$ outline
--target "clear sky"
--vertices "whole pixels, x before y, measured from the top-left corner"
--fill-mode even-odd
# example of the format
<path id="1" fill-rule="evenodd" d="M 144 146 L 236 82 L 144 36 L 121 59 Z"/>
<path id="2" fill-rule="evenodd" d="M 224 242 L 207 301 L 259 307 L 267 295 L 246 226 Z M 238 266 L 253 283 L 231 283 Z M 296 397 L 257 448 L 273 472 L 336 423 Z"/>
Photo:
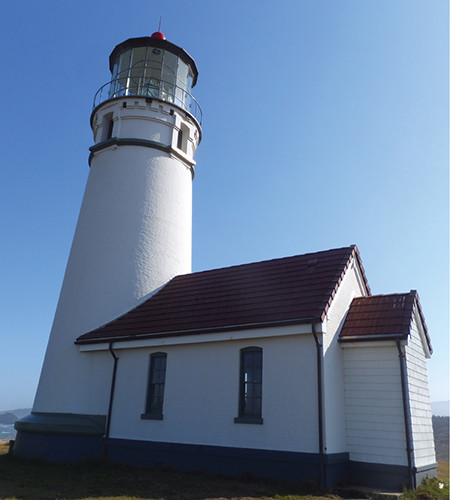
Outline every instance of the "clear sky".
<path id="1" fill-rule="evenodd" d="M 232 0 L 150 1 L 80 0 L 0 1 L 0 35 L 2 51 L 1 105 L 0 260 L 1 277 L 0 296 L 0 410 L 31 407 L 88 173 L 88 149 L 93 143 L 89 122 L 93 96 L 98 88 L 109 80 L 108 57 L 114 46 L 128 38 L 148 35 L 157 30 L 160 17 L 166 38 L 190 52 L 201 72 L 194 93 L 204 111 L 203 140 L 197 152 L 193 223 L 193 271 L 201 270 L 357 244 L 373 294 L 418 291 L 435 352 L 428 364 L 432 401 L 448 400 L 449 324 L 448 31 L 448 0 Z"/>

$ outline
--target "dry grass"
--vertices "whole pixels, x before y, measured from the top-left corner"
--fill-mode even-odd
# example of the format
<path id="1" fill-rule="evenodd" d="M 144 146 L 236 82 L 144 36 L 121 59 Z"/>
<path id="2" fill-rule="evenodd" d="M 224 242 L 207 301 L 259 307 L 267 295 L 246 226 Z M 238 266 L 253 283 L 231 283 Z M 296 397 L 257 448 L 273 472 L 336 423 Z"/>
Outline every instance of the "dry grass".
<path id="1" fill-rule="evenodd" d="M 445 481 L 449 482 L 449 462 L 447 461 L 438 461 L 437 475 L 439 479 Z"/>
<path id="2" fill-rule="evenodd" d="M 36 499 L 49 500 L 105 500 L 109 499 L 120 500 L 327 500 L 338 497 L 321 493 L 311 485 L 250 479 L 245 480 L 191 473 L 179 473 L 173 470 L 159 469 L 143 469 L 99 463 L 63 464 L 50 464 L 37 461 L 18 460 L 8 456 L 8 443 L 0 443 L 0 499 L 9 500 L 32 500 Z M 405 498 L 410 500 L 441 498 L 439 490 L 433 489 L 433 483 L 420 490 L 405 493 Z M 449 462 L 439 462 L 438 471 L 438 480 L 448 484 L 449 476 Z"/>

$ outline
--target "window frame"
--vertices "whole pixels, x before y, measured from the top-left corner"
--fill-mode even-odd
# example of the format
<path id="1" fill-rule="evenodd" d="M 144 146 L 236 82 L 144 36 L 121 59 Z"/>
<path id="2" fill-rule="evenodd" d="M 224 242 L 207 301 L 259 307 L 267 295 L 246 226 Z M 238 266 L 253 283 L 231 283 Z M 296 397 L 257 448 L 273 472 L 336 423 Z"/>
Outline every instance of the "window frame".
<path id="1" fill-rule="evenodd" d="M 167 365 L 167 353 L 162 352 L 151 353 L 149 365 L 147 388 L 145 406 L 145 413 L 141 414 L 141 419 L 159 420 L 163 420 L 163 411 L 164 401 L 165 385 Z M 161 393 L 159 396 L 160 404 L 156 405 L 154 400 L 155 392 L 157 386 Z M 158 372 L 163 372 L 162 381 L 156 379 Z M 164 365 L 162 369 L 157 366 L 158 360 L 159 362 L 164 359 Z"/>
<path id="2" fill-rule="evenodd" d="M 262 394 L 263 372 L 263 348 L 253 346 L 244 348 L 240 350 L 239 379 L 239 387 L 238 416 L 234 420 L 235 423 L 255 424 L 263 424 L 262 411 Z M 259 353 L 259 366 L 249 366 L 248 355 L 253 355 Z M 253 404 L 258 399 L 259 412 L 253 409 L 247 410 L 246 400 L 251 399 Z M 255 377 L 254 372 L 251 379 L 245 376 L 252 370 L 256 370 L 260 377 Z M 255 386 L 259 386 L 259 395 L 254 396 Z M 254 394 L 251 396 L 247 396 L 250 383 L 252 385 L 251 392 Z"/>

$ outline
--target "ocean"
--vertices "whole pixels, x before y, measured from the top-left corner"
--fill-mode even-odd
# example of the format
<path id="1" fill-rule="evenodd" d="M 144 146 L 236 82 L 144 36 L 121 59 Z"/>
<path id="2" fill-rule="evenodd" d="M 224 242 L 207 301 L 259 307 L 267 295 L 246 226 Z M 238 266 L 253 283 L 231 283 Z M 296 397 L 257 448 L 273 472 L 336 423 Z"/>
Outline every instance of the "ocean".
<path id="1" fill-rule="evenodd" d="M 7 441 L 13 439 L 15 439 L 16 433 L 16 431 L 13 424 L 9 425 L 0 424 L 0 441 Z"/>
<path id="2" fill-rule="evenodd" d="M 15 439 L 16 435 L 16 431 L 14 428 L 14 424 L 4 424 L 0 423 L 0 441 L 7 441 L 13 439 Z M 14 414 L 10 418 L 2 420 L 4 421 L 11 422 L 12 419 L 19 419 L 31 413 L 31 408 L 19 408 L 21 409 L 3 410 L 0 411 L 0 415 L 8 413 Z"/>

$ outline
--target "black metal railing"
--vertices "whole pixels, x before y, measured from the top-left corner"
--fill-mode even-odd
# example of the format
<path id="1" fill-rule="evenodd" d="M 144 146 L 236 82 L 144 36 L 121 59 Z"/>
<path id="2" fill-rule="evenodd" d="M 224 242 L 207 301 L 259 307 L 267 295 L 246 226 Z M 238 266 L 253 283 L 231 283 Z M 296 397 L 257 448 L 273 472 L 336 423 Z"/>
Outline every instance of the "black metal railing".
<path id="1" fill-rule="evenodd" d="M 176 105 L 191 114 L 200 125 L 202 124 L 202 111 L 196 99 L 188 92 L 172 83 L 154 78 L 142 77 L 137 78 L 119 78 L 111 81 L 99 88 L 94 98 L 93 109 L 105 101 L 121 97 L 132 96 L 138 96 L 154 98 Z"/>

